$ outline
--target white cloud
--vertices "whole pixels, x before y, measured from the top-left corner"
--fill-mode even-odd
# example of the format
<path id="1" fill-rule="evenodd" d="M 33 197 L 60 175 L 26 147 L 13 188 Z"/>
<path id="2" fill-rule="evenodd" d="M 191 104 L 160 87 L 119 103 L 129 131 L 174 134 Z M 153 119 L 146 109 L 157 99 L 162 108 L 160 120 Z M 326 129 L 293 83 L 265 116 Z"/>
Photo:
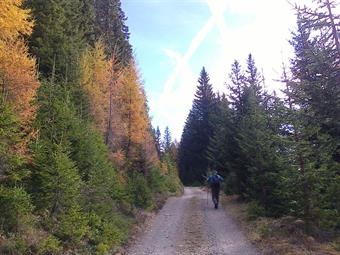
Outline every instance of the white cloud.
<path id="1" fill-rule="evenodd" d="M 154 121 L 163 127 L 168 124 L 175 138 L 180 139 L 183 125 L 192 103 L 193 96 L 197 83 L 198 73 L 193 74 L 190 64 L 191 57 L 199 50 L 207 50 L 207 48 L 201 47 L 207 34 L 216 26 L 220 34 L 216 39 L 220 44 L 217 55 L 212 56 L 208 63 L 201 63 L 206 66 L 215 89 L 221 91 L 225 91 L 225 85 L 231 65 L 234 59 L 238 59 L 245 67 L 245 61 L 249 53 L 253 54 L 259 70 L 263 69 L 266 79 L 266 84 L 271 89 L 279 89 L 279 84 L 272 81 L 279 78 L 281 73 L 281 65 L 282 61 L 287 62 L 292 50 L 287 42 L 290 37 L 290 31 L 295 27 L 295 21 L 294 12 L 289 4 L 286 0 L 206 0 L 207 6 L 211 12 L 211 16 L 193 39 L 184 55 L 170 49 L 165 49 L 164 53 L 175 63 L 174 68 L 163 86 L 163 90 L 158 100 L 154 100 L 151 106 L 157 114 Z M 241 25 L 228 24 L 225 22 L 227 13 L 240 18 L 249 18 L 251 23 L 245 23 Z"/>

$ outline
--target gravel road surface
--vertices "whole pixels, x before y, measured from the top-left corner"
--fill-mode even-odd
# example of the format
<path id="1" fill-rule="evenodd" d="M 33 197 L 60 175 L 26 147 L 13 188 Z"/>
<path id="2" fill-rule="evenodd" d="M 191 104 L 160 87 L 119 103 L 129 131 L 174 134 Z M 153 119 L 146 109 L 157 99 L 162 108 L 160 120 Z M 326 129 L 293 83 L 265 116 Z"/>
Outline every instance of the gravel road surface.
<path id="1" fill-rule="evenodd" d="M 199 188 L 189 188 L 185 188 L 183 197 L 174 197 L 169 199 L 159 213 L 154 217 L 144 231 L 127 250 L 127 255 L 260 255 L 256 248 L 249 243 L 239 228 L 221 207 L 215 211 L 209 197 L 209 202 L 208 206 L 206 193 Z"/>

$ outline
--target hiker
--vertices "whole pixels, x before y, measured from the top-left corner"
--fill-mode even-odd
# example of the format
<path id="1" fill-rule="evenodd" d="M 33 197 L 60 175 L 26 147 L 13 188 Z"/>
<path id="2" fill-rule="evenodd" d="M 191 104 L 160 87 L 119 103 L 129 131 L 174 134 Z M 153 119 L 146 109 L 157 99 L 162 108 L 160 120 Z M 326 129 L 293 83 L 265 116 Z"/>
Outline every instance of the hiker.
<path id="1" fill-rule="evenodd" d="M 208 184 L 210 185 L 212 196 L 212 200 L 214 204 L 214 208 L 217 209 L 218 209 L 219 200 L 219 196 L 221 183 L 224 179 L 220 176 L 216 170 L 214 170 L 212 175 L 210 175 L 207 179 Z"/>

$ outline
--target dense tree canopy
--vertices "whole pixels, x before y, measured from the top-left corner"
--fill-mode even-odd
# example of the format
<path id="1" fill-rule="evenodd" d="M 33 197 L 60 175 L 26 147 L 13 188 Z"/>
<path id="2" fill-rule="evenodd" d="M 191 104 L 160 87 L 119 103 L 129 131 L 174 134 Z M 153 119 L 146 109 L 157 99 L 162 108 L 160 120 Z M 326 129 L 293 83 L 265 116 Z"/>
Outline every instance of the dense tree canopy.
<path id="1" fill-rule="evenodd" d="M 129 64 L 132 57 L 132 48 L 129 42 L 130 33 L 128 27 L 124 24 L 127 18 L 121 7 L 121 0 L 96 0 L 94 6 L 96 16 L 95 33 L 97 39 L 103 38 L 106 46 L 106 53 L 110 56 L 113 52 L 118 58 L 120 63 L 124 66 Z"/>

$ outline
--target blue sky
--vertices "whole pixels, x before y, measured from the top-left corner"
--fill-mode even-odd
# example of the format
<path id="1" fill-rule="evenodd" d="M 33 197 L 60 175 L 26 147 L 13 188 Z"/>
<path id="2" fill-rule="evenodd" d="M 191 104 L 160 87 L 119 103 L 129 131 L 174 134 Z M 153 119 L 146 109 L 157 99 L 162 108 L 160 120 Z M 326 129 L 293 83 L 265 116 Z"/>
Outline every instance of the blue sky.
<path id="1" fill-rule="evenodd" d="M 286 0 L 126 0 L 122 0 L 122 7 L 128 18 L 127 23 L 131 33 L 130 41 L 134 48 L 137 61 L 148 99 L 153 126 L 159 125 L 162 131 L 168 125 L 174 137 L 179 140 L 186 117 L 191 107 L 199 73 L 202 67 L 205 66 L 210 76 L 215 91 L 227 92 L 225 84 L 228 80 L 231 65 L 234 59 L 238 59 L 243 65 L 249 53 L 253 54 L 258 67 L 264 73 L 268 90 L 279 90 L 281 85 L 273 80 L 280 78 L 282 61 L 287 62 L 292 53 L 288 40 L 295 25 L 294 12 Z"/>

